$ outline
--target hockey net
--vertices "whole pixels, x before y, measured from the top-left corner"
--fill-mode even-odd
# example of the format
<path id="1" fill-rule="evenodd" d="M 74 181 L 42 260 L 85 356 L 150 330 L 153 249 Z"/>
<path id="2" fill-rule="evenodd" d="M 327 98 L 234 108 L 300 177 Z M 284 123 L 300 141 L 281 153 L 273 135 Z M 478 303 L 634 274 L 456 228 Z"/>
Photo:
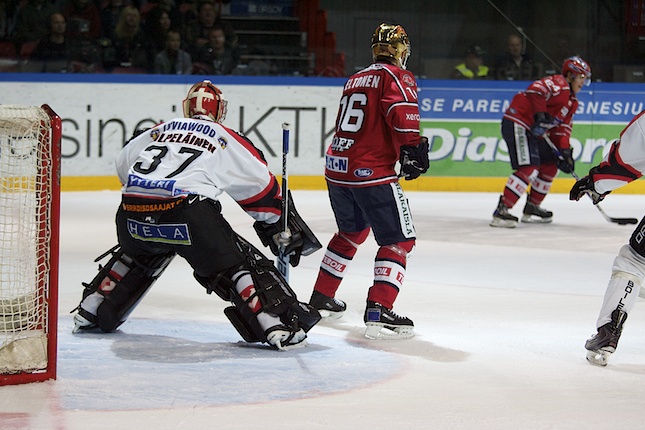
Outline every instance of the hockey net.
<path id="1" fill-rule="evenodd" d="M 59 224 L 61 120 L 46 104 L 41 107 L 0 105 L 0 385 L 17 384 L 56 378 L 56 347 L 58 280 L 58 228 Z"/>

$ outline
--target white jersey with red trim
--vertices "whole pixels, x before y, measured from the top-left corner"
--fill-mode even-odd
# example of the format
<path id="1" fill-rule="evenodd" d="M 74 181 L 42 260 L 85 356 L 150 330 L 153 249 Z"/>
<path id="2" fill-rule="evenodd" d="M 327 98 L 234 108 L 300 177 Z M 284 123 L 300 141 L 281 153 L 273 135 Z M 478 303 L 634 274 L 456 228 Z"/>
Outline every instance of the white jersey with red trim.
<path id="1" fill-rule="evenodd" d="M 261 152 L 243 135 L 203 116 L 192 118 L 177 118 L 151 128 L 133 139 L 121 150 L 116 163 L 117 171 L 124 195 L 153 198 L 172 198 L 199 195 L 216 200 L 224 191 L 241 205 L 243 209 L 257 221 L 278 222 L 281 212 L 281 190 L 276 178 L 269 170 Z"/>
<path id="2" fill-rule="evenodd" d="M 419 129 L 420 121 L 416 81 L 412 73 L 388 63 L 375 63 L 351 76 L 345 84 L 336 121 L 336 130 L 332 141 L 327 150 L 325 176 L 330 183 L 345 186 L 365 186 L 381 184 L 398 181 L 394 166 L 399 159 L 400 147 L 404 145 L 417 145 L 420 141 Z"/>
<path id="3" fill-rule="evenodd" d="M 601 164 L 590 172 L 594 183 L 594 187 L 597 192 L 602 194 L 613 190 L 623 186 L 632 181 L 642 177 L 645 172 L 645 110 L 633 118 L 626 128 L 621 132 L 619 140 L 614 141 L 608 153 Z"/>

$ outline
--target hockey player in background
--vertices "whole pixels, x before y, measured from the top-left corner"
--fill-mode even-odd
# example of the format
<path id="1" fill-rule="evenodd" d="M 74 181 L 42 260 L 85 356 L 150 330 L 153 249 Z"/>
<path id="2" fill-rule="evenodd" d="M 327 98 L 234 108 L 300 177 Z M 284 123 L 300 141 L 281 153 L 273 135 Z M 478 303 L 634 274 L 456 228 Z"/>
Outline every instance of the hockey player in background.
<path id="1" fill-rule="evenodd" d="M 586 341 L 587 359 L 590 363 L 606 367 L 610 355 L 615 352 L 625 321 L 637 302 L 645 276 L 645 219 L 644 217 L 634 231 L 628 243 L 621 248 L 614 261 L 610 278 L 596 325 L 598 332 Z M 570 193 L 570 200 L 578 200 L 587 193 L 592 197 L 594 204 L 598 204 L 613 190 L 623 186 L 641 177 L 645 172 L 645 111 L 637 115 L 621 133 L 619 139 L 613 142 L 607 155 L 599 165 L 590 169 L 589 174 L 575 183 Z"/>
<path id="2" fill-rule="evenodd" d="M 416 234 L 407 199 L 400 185 L 395 166 L 398 160 L 401 164 L 401 175 L 407 180 L 415 179 L 428 170 L 428 139 L 419 135 L 420 120 L 415 77 L 406 68 L 410 50 L 408 35 L 401 26 L 382 23 L 378 26 L 372 37 L 373 64 L 351 76 L 345 84 L 337 117 L 334 137 L 327 151 L 325 175 L 330 199 L 338 230 L 329 243 L 322 261 L 310 302 L 324 317 L 339 318 L 346 309 L 346 303 L 335 298 L 335 294 L 358 248 L 367 238 L 371 228 L 379 248 L 375 259 L 373 284 L 368 290 L 364 319 L 367 328 L 365 335 L 369 338 L 391 337 L 408 338 L 414 335 L 412 320 L 394 313 L 392 308 L 403 282 L 407 258 L 415 246 Z"/>
<path id="3" fill-rule="evenodd" d="M 502 119 L 501 132 L 507 146 L 513 172 L 508 179 L 495 211 L 490 225 L 495 227 L 515 228 L 519 219 L 509 212 L 531 185 L 523 211 L 522 222 L 533 223 L 551 223 L 553 213 L 540 206 L 546 196 L 559 169 L 566 173 L 572 173 L 574 169 L 574 161 L 569 141 L 572 128 L 572 120 L 578 105 L 577 94 L 585 84 L 590 83 L 591 69 L 581 57 L 573 56 L 564 61 L 561 75 L 548 76 L 534 82 L 525 90 L 514 96 Z M 559 159 L 544 139 L 545 134 L 558 147 L 563 159 Z"/>
<path id="4" fill-rule="evenodd" d="M 260 151 L 243 135 L 223 125 L 227 104 L 219 89 L 207 80 L 192 85 L 183 103 L 184 117 L 162 123 L 133 137 L 120 152 L 116 163 L 118 176 L 122 184 L 122 200 L 116 215 L 118 245 L 96 260 L 111 254 L 109 261 L 85 288 L 74 319 L 74 333 L 90 330 L 114 331 L 122 324 L 177 253 L 186 259 L 194 271 L 194 278 L 207 289 L 235 305 L 225 309 L 225 314 L 247 342 L 265 342 L 280 350 L 305 346 L 306 332 L 321 319 L 316 309 L 298 301 L 293 291 L 268 259 L 252 245 L 234 232 L 222 215 L 218 197 L 225 191 L 256 221 L 255 226 L 259 236 L 276 254 L 281 245 L 290 256 L 292 265 L 297 266 L 302 249 L 316 239 L 305 236 L 308 229 L 293 208 L 289 211 L 289 228 L 293 234 L 281 235 L 281 189 Z"/>

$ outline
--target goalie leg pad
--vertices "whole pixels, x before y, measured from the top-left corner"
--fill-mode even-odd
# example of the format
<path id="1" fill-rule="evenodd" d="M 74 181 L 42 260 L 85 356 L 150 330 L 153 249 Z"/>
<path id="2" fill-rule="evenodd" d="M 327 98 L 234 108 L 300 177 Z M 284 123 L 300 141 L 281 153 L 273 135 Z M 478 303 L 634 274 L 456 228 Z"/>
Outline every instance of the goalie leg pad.
<path id="1" fill-rule="evenodd" d="M 84 284 L 85 288 L 82 301 L 78 308 L 79 315 L 105 332 L 112 332 L 124 322 L 149 289 L 163 272 L 174 257 L 174 253 L 134 258 L 127 255 L 118 246 L 107 252 L 113 255 L 105 266 L 99 266 L 99 274 L 88 284 Z M 101 260 L 107 253 L 97 259 Z"/>
<path id="2" fill-rule="evenodd" d="M 307 332 L 321 319 L 320 314 L 312 307 L 306 303 L 298 301 L 297 296 L 276 268 L 271 260 L 267 259 L 259 250 L 239 236 L 239 246 L 246 251 L 247 258 L 251 268 L 250 272 L 259 298 L 262 305 L 262 310 L 279 316 L 283 323 L 289 325 L 296 321 L 301 329 Z"/>
<path id="3" fill-rule="evenodd" d="M 229 269 L 220 279 L 217 286 L 211 285 L 207 286 L 207 290 L 221 290 L 224 284 L 228 289 L 227 294 L 218 295 L 227 297 L 236 307 L 226 309 L 225 314 L 242 337 L 249 342 L 267 342 L 267 336 L 277 324 L 283 329 L 290 331 L 294 336 L 287 340 L 287 343 L 303 336 L 301 330 L 306 333 L 321 319 L 320 314 L 309 305 L 298 301 L 295 293 L 280 274 L 271 261 L 264 256 L 260 251 L 244 239 L 238 236 L 236 244 L 246 257 L 247 261 L 246 267 Z M 271 325 L 270 320 L 276 323 Z M 284 349 L 277 345 L 278 349 Z"/>

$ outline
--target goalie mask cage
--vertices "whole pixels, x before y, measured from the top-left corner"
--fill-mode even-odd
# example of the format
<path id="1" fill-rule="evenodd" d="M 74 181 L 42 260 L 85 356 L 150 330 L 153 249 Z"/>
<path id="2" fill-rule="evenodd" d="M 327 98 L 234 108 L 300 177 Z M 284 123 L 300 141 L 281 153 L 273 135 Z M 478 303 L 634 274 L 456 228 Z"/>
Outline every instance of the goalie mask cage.
<path id="1" fill-rule="evenodd" d="M 59 220 L 60 206 L 60 166 L 61 120 L 50 107 L 0 105 L 0 385 L 19 384 L 56 378 Z"/>

